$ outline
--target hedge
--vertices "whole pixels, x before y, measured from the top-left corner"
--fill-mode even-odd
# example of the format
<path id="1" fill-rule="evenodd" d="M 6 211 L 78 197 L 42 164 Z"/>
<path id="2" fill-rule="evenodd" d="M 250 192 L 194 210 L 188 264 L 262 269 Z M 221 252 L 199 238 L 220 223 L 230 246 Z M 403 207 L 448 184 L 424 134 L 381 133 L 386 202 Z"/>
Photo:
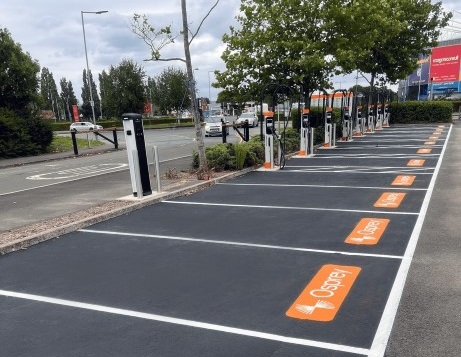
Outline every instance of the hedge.
<path id="1" fill-rule="evenodd" d="M 452 121 L 453 103 L 446 101 L 409 101 L 405 102 L 395 103 L 394 102 L 389 105 L 390 119 L 390 124 L 397 124 L 430 123 L 435 123 L 442 122 L 447 123 Z"/>

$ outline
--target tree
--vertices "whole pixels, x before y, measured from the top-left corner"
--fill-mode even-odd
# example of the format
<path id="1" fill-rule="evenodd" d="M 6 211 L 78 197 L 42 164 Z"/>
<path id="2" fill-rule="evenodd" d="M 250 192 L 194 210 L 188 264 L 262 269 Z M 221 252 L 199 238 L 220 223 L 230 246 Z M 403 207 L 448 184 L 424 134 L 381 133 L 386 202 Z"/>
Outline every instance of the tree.
<path id="1" fill-rule="evenodd" d="M 89 118 L 93 119 L 93 115 L 92 111 L 90 90 L 88 82 L 88 77 L 84 68 L 83 73 L 83 84 L 81 96 L 82 98 L 82 105 L 81 109 L 83 117 L 89 119 Z M 93 77 L 91 71 L 89 71 L 89 76 L 92 88 L 91 87 L 94 104 L 95 117 L 98 118 L 101 114 L 100 109 L 101 105 L 100 101 L 95 82 L 94 83 Z"/>
<path id="2" fill-rule="evenodd" d="M 22 52 L 21 46 L 15 43 L 6 29 L 0 30 L 0 157 L 11 157 L 40 154 L 46 151 L 52 141 L 53 135 L 50 126 L 37 115 L 40 99 L 38 94 L 40 66 L 36 61 L 32 60 L 29 54 Z"/>
<path id="3" fill-rule="evenodd" d="M 121 118 L 122 114 L 128 112 L 140 113 L 143 110 L 146 99 L 144 84 L 145 73 L 142 67 L 130 60 L 125 59 L 117 66 L 111 66 L 108 72 L 104 71 L 100 74 L 99 79 L 103 95 L 102 103 L 107 116 Z"/>
<path id="4" fill-rule="evenodd" d="M 66 78 L 61 78 L 60 82 L 61 92 L 60 96 L 63 103 L 64 103 L 65 109 L 65 114 L 67 119 L 71 121 L 73 121 L 73 114 L 72 116 L 73 111 L 72 106 L 78 104 L 78 102 L 73 89 L 72 83 L 71 81 L 67 81 Z"/>
<path id="5" fill-rule="evenodd" d="M 61 119 L 63 106 L 60 100 L 58 93 L 56 84 L 52 73 L 45 67 L 43 67 L 41 72 L 40 89 L 41 99 L 42 97 L 41 108 L 43 110 L 50 110 L 54 112 L 54 117 L 59 120 Z"/>
<path id="6" fill-rule="evenodd" d="M 327 36 L 326 24 L 322 15 L 328 5 L 325 1 L 317 0 L 310 1 L 296 0 L 242 0 L 240 10 L 237 20 L 240 24 L 240 28 L 230 27 L 230 34 L 223 35 L 223 41 L 227 46 L 221 57 L 227 66 L 225 71 L 216 73 L 215 87 L 220 87 L 236 96 L 238 101 L 260 98 L 265 87 L 278 84 L 283 84 L 292 87 L 302 85 L 305 95 L 311 89 L 326 85 L 328 76 L 335 66 L 334 58 L 330 55 L 331 49 Z"/>
<path id="7" fill-rule="evenodd" d="M 430 0 L 391 0 L 384 2 L 371 2 L 364 0 L 347 1 L 343 0 L 333 0 L 335 4 L 329 16 L 337 19 L 335 28 L 332 25 L 330 34 L 337 47 L 341 46 L 349 51 L 337 51 L 337 59 L 344 72 L 350 72 L 356 69 L 370 75 L 369 83 L 371 88 L 377 84 L 376 79 L 382 84 L 388 82 L 395 82 L 413 72 L 417 66 L 417 60 L 421 54 L 427 54 L 431 47 L 435 47 L 442 28 L 446 26 L 452 14 L 443 12 L 441 2 L 432 4 Z"/>
<path id="8" fill-rule="evenodd" d="M 221 57 L 226 64 L 226 70 L 216 75 L 215 87 L 221 87 L 232 93 L 240 100 L 250 97 L 260 97 L 262 89 L 272 83 L 282 83 L 291 86 L 302 84 L 306 104 L 308 91 L 320 87 L 328 87 L 329 78 L 335 74 L 349 73 L 356 69 L 371 75 L 371 83 L 379 74 L 386 81 L 394 81 L 414 71 L 419 53 L 424 53 L 436 40 L 441 27 L 445 26 L 449 16 L 442 12 L 440 2 L 432 5 L 430 0 L 391 0 L 387 2 L 363 0 L 315 0 L 311 1 L 295 0 L 241 0 L 240 15 L 236 18 L 240 25 L 239 29 L 231 27 L 230 34 L 224 35 L 223 40 L 228 46 Z"/>
<path id="9" fill-rule="evenodd" d="M 15 43 L 7 29 L 0 29 L 0 108 L 7 108 L 20 115 L 28 115 L 36 109 L 38 104 L 39 99 L 37 93 L 39 82 L 38 74 L 40 70 L 38 62 L 32 59 L 29 54 L 22 51 L 20 44 Z"/>
<path id="10" fill-rule="evenodd" d="M 147 17 L 138 14 L 134 14 L 132 24 L 132 32 L 134 33 L 147 44 L 150 49 L 150 60 L 157 61 L 180 61 L 185 63 L 188 82 L 189 92 L 192 104 L 192 114 L 194 119 L 199 161 L 199 169 L 198 178 L 208 177 L 208 170 L 205 152 L 203 136 L 198 108 L 193 70 L 190 52 L 190 45 L 199 32 L 204 21 L 218 4 L 220 0 L 217 0 L 201 21 L 195 33 L 190 30 L 188 22 L 187 9 L 186 0 L 181 0 L 182 24 L 182 29 L 181 34 L 183 38 L 184 57 L 166 58 L 161 58 L 161 50 L 169 44 L 173 43 L 176 37 L 172 35 L 171 26 L 166 26 L 162 28 L 158 29 L 148 23 Z M 189 41 L 189 33 L 193 34 Z"/>
<path id="11" fill-rule="evenodd" d="M 148 86 L 149 94 L 151 94 L 152 100 L 155 106 L 157 106 L 162 114 L 166 114 L 171 111 L 180 111 L 190 107 L 191 103 L 188 87 L 187 74 L 180 69 L 172 67 L 167 67 L 160 75 L 153 78 L 148 77 Z"/>

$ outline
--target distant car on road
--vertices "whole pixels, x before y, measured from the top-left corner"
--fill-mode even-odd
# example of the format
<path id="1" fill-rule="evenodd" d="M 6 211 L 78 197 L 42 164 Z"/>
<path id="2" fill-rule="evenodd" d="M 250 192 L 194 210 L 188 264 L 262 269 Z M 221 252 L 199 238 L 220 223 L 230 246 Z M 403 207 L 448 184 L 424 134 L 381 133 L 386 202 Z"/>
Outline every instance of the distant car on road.
<path id="1" fill-rule="evenodd" d="M 222 134 L 222 123 L 221 118 L 226 124 L 229 122 L 224 119 L 224 116 L 208 116 L 210 117 L 205 117 L 205 136 L 221 136 Z M 226 135 L 230 134 L 229 133 L 229 128 L 226 128 Z"/>
<path id="2" fill-rule="evenodd" d="M 70 131 L 90 131 L 103 129 L 103 127 L 101 125 L 97 125 L 90 122 L 75 122 L 70 125 Z"/>
<path id="3" fill-rule="evenodd" d="M 243 112 L 237 119 L 236 124 L 243 124 L 247 119 L 249 124 L 250 127 L 254 127 L 258 126 L 258 119 L 255 113 L 247 112 Z"/>

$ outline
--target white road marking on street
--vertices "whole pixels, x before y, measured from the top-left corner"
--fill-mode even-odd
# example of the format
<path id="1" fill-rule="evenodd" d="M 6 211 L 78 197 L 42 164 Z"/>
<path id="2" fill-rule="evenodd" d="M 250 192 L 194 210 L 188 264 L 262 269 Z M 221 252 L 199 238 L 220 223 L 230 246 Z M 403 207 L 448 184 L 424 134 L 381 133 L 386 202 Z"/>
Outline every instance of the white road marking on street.
<path id="1" fill-rule="evenodd" d="M 129 164 L 122 163 L 117 164 L 106 164 L 92 165 L 88 166 L 69 169 L 47 173 L 26 177 L 26 179 L 31 180 L 57 180 L 73 178 L 91 175 L 91 176 L 104 173 L 122 170 L 127 168 Z"/>
<path id="2" fill-rule="evenodd" d="M 12 191 L 4 193 L 0 193 L 0 196 L 5 196 L 7 195 L 19 193 L 47 187 L 64 183 L 76 181 L 85 178 L 89 178 L 98 176 L 106 174 L 112 172 L 117 172 L 121 171 L 128 170 L 128 166 L 123 167 L 116 170 L 100 172 L 95 174 L 88 175 L 84 177 L 79 177 L 70 179 L 66 179 L 58 182 L 55 182 L 43 185 L 35 186 L 33 187 L 20 190 Z M 191 155 L 185 155 L 187 156 L 182 156 L 170 159 L 160 161 L 160 164 L 167 162 L 173 161 L 179 159 L 187 158 L 193 156 Z M 153 163 L 149 163 L 149 165 L 151 164 Z"/>
<path id="3" fill-rule="evenodd" d="M 63 306 L 124 316 L 160 322 L 221 332 L 269 340 L 298 345 L 363 355 L 367 356 L 370 350 L 367 349 L 312 340 L 296 338 L 256 331 L 196 321 L 183 319 L 137 311 L 80 302 L 43 296 L 16 292 L 4 290 L 0 290 L 0 295 L 15 298 Z"/>
<path id="4" fill-rule="evenodd" d="M 295 187 L 318 188 L 335 188 L 358 189 L 383 190 L 398 190 L 421 191 L 425 191 L 428 189 L 422 188 L 398 187 L 387 187 L 365 186 L 358 186 L 336 185 L 325 185 L 303 184 L 267 184 L 245 183 L 238 183 L 222 182 L 218 182 L 217 185 L 234 186 L 249 186 L 272 187 L 289 187 L 287 188 Z"/>
<path id="5" fill-rule="evenodd" d="M 325 254 L 331 254 L 351 256 L 356 256 L 380 258 L 393 259 L 402 259 L 402 256 L 377 254 L 361 253 L 347 252 L 343 251 L 325 250 L 295 247 L 250 243 L 231 241 L 213 240 L 184 237 L 149 234 L 131 233 L 125 232 L 105 231 L 86 229 L 80 229 L 79 232 L 91 233 L 109 235 L 114 235 L 132 237 L 138 237 L 159 239 L 172 240 L 185 241 L 199 243 L 207 243 L 223 245 L 227 245 L 257 248 L 281 250 L 305 252 Z"/>
<path id="6" fill-rule="evenodd" d="M 343 212 L 362 213 L 380 214 L 401 215 L 419 215 L 415 212 L 407 212 L 385 211 L 362 210 L 340 209 L 313 207 L 303 207 L 281 206 L 250 205 L 223 203 L 198 202 L 184 201 L 170 201 L 166 200 L 161 202 L 163 203 L 178 204 L 191 205 L 216 206 L 233 207 L 251 208 L 274 209 L 299 210 L 325 211 Z"/>

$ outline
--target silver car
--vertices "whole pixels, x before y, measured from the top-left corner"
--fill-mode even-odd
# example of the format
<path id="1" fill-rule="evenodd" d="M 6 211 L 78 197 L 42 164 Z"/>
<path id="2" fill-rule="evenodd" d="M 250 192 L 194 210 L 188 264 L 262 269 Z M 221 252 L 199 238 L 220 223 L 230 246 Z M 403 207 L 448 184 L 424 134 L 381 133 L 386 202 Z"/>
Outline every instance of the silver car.
<path id="1" fill-rule="evenodd" d="M 243 124 L 247 119 L 250 127 L 254 127 L 258 126 L 258 119 L 255 113 L 248 112 L 244 112 L 237 118 L 236 123 L 237 124 Z"/>
<path id="2" fill-rule="evenodd" d="M 205 117 L 205 136 L 221 136 L 222 134 L 222 119 L 227 125 L 228 121 L 225 120 L 223 116 L 208 116 L 210 117 Z M 229 128 L 226 128 L 226 135 L 230 134 L 229 133 Z"/>
<path id="3" fill-rule="evenodd" d="M 75 122 L 70 125 L 70 131 L 87 131 L 100 130 L 104 128 L 100 125 L 97 125 L 90 122 Z"/>

